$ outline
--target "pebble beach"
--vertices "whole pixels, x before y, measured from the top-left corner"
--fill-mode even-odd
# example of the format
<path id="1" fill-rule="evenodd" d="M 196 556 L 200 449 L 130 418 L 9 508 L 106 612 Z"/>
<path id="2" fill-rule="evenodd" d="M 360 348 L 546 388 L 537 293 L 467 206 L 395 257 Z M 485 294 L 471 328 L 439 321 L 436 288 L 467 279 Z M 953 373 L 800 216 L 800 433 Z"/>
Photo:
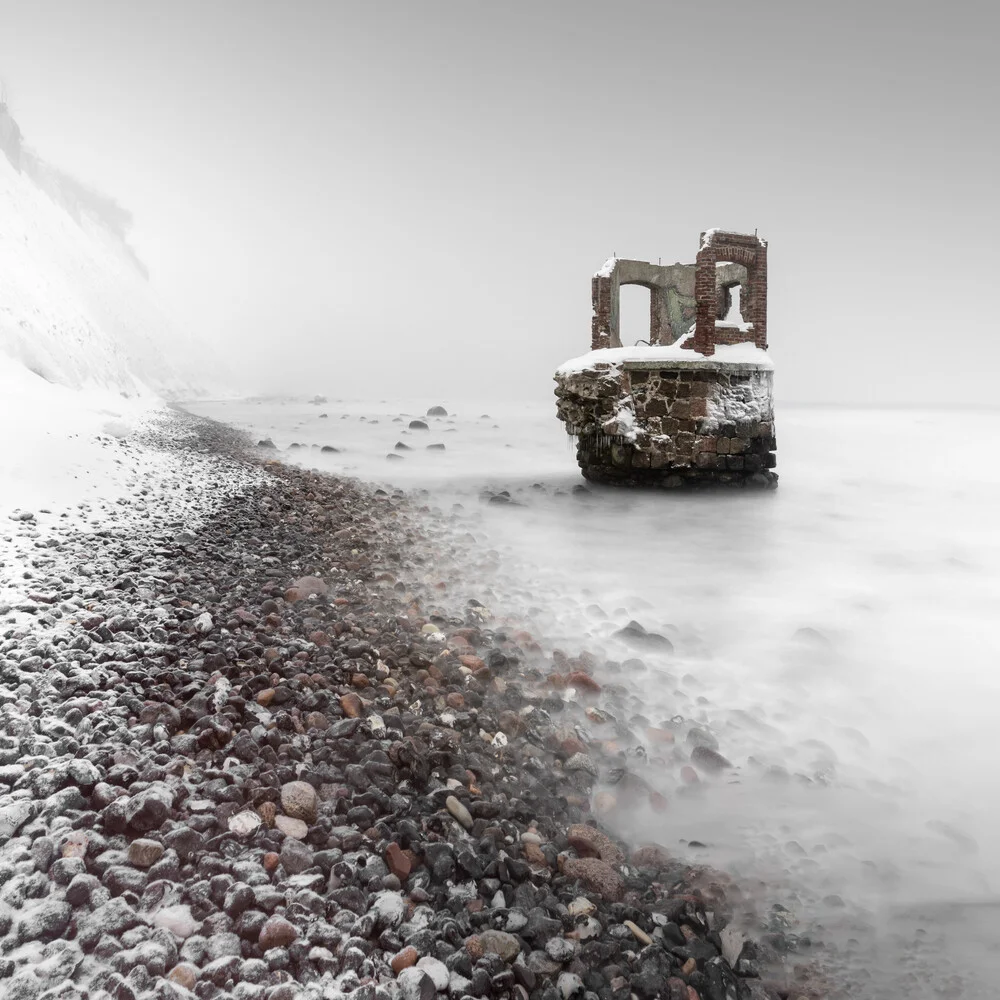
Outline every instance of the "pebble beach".
<path id="1" fill-rule="evenodd" d="M 175 410 L 133 446 L 170 457 L 137 479 L 135 492 L 86 524 L 47 523 L 42 512 L 20 511 L 5 531 L 22 556 L 21 599 L 0 605 L 0 973 L 10 1000 L 173 998 L 428 1000 L 439 995 L 547 1000 L 744 1000 L 825 996 L 812 963 L 793 960 L 777 914 L 760 914 L 727 874 L 689 862 L 656 843 L 627 843 L 608 835 L 601 813 L 640 800 L 654 810 L 669 808 L 622 750 L 636 735 L 608 711 L 615 692 L 596 680 L 593 656 L 562 653 L 476 599 L 427 583 L 429 514 L 416 497 L 283 464 L 238 431 Z M 708 740 L 689 739 L 681 751 L 670 720 L 653 719 L 638 738 L 690 757 L 683 776 L 694 786 L 730 763 Z M 594 723 L 619 725 L 621 739 L 591 739 Z M 668 639 L 639 633 L 638 646 Z"/>

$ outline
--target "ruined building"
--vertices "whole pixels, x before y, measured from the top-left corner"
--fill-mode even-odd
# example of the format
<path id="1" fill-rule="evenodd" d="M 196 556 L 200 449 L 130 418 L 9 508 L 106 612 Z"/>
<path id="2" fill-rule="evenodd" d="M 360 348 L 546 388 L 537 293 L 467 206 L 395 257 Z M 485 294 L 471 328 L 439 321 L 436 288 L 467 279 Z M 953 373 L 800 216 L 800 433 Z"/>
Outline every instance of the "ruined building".
<path id="1" fill-rule="evenodd" d="M 695 264 L 662 265 L 612 257 L 592 279 L 592 352 L 564 364 L 556 373 L 557 414 L 577 441 L 577 457 L 585 478 L 596 482 L 670 487 L 718 485 L 772 488 L 777 484 L 772 390 L 773 366 L 767 355 L 767 243 L 755 235 L 713 230 L 702 234 Z M 650 325 L 648 342 L 625 347 L 620 339 L 619 289 L 624 284 L 638 284 L 650 290 Z M 740 287 L 740 311 L 733 317 L 734 289 Z"/>

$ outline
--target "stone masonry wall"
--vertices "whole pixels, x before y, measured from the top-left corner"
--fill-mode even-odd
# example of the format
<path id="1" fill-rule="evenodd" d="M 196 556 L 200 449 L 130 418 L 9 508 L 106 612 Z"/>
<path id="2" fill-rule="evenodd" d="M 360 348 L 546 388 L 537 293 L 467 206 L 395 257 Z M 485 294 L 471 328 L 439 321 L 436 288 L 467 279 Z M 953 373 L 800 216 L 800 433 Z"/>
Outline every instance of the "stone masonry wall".
<path id="1" fill-rule="evenodd" d="M 600 365 L 586 371 L 556 375 L 557 410 L 569 433 L 577 438 L 577 460 L 586 479 L 597 482 L 668 487 L 721 485 L 772 488 L 777 484 L 772 392 L 772 370 L 752 365 L 728 365 L 708 362 L 704 367 L 697 364 L 654 368 L 646 364 Z"/>

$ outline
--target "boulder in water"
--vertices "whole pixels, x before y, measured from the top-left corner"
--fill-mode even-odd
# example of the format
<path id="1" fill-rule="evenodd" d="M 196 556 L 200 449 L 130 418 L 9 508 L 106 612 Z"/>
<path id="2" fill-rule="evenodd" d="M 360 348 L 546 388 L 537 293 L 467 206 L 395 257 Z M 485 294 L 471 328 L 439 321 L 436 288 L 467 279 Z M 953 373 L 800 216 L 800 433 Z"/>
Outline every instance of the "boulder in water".
<path id="1" fill-rule="evenodd" d="M 633 619 L 625 627 L 615 632 L 613 636 L 634 647 L 652 649 L 658 649 L 668 652 L 673 652 L 673 645 L 668 638 L 658 633 L 649 632 L 641 625 Z"/>

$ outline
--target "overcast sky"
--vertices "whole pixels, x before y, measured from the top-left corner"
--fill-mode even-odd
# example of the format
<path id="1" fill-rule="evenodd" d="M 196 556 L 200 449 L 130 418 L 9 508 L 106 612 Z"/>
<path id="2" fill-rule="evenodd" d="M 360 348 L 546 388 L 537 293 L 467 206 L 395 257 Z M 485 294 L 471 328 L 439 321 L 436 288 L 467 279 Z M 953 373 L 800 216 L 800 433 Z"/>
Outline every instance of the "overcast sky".
<path id="1" fill-rule="evenodd" d="M 791 401 L 996 403 L 998 231 L 998 25 L 993 2 L 791 2 L 434 2 L 101 2 L 0 0 L 0 72 L 27 142 L 48 160 L 113 195 L 135 214 L 134 244 L 184 321 L 217 344 L 254 387 L 364 395 L 363 372 L 380 378 L 379 394 L 547 397 L 555 365 L 590 348 L 590 274 L 609 256 L 693 261 L 699 232 L 712 226 L 758 232 L 770 241 L 769 331 L 780 399 Z M 643 336 L 648 292 L 626 289 L 624 340 Z"/>

